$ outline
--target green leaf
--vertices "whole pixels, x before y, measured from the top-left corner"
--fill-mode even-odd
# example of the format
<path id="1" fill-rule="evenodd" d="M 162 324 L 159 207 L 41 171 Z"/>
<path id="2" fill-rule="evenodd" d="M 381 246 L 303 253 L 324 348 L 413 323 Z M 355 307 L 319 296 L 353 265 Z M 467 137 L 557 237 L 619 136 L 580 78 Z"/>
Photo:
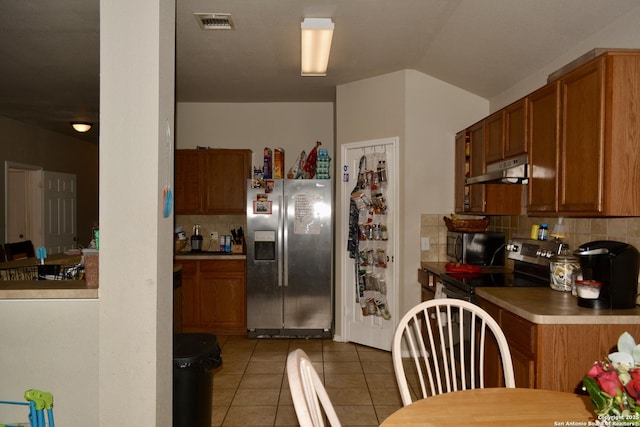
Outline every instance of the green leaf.
<path id="1" fill-rule="evenodd" d="M 588 377 L 584 377 L 583 382 L 585 389 L 588 393 L 591 398 L 596 409 L 599 414 L 602 410 L 607 410 L 612 407 L 613 402 L 613 398 L 602 391 L 598 386 L 596 381 Z"/>
<path id="2" fill-rule="evenodd" d="M 627 353 L 632 356 L 633 351 L 636 346 L 636 343 L 634 339 L 628 332 L 624 332 L 619 338 L 617 343 L 618 351 L 621 352 Z"/>

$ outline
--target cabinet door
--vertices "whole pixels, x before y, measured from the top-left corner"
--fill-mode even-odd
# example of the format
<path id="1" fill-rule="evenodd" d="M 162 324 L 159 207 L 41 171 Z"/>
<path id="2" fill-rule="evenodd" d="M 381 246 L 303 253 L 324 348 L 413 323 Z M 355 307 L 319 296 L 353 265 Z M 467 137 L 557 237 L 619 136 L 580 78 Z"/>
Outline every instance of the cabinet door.
<path id="1" fill-rule="evenodd" d="M 516 387 L 521 388 L 535 388 L 535 360 L 520 351 L 516 348 L 511 347 L 510 351 L 511 351 L 512 360 L 514 371 L 514 375 Z"/>
<path id="2" fill-rule="evenodd" d="M 480 122 L 469 128 L 470 146 L 470 176 L 477 176 L 483 174 L 484 170 L 484 122 Z M 474 184 L 470 186 L 469 203 L 469 213 L 483 213 L 485 210 L 485 188 L 484 184 Z"/>
<path id="3" fill-rule="evenodd" d="M 562 109 L 561 124 L 562 134 L 560 142 L 559 195 L 559 204 L 558 208 L 560 212 L 579 212 L 583 214 L 598 214 L 602 213 L 603 195 L 603 152 L 604 148 L 603 129 L 604 107 L 604 60 L 599 60 L 584 65 L 561 80 Z"/>
<path id="4" fill-rule="evenodd" d="M 469 160 L 467 153 L 467 148 L 468 140 L 466 131 L 461 131 L 456 135 L 455 144 L 455 162 L 454 193 L 455 200 L 454 201 L 455 213 L 465 213 L 468 209 L 468 194 L 469 188 L 466 184 L 466 177 L 468 172 Z"/>
<path id="5" fill-rule="evenodd" d="M 174 201 L 176 214 L 196 214 L 200 213 L 200 200 L 201 194 L 199 168 L 199 154 L 198 150 L 176 150 L 175 155 L 175 196 Z"/>
<path id="6" fill-rule="evenodd" d="M 204 151 L 201 174 L 202 182 L 206 183 L 203 202 L 203 214 L 244 214 L 246 210 L 246 191 L 247 179 L 250 178 L 251 150 L 230 150 L 214 149 Z"/>
<path id="7" fill-rule="evenodd" d="M 485 163 L 488 164 L 502 160 L 504 157 L 503 149 L 504 145 L 504 111 L 502 110 L 485 119 Z"/>
<path id="8" fill-rule="evenodd" d="M 528 212 L 555 212 L 557 208 L 557 200 L 558 188 L 557 184 L 559 121 L 559 83 L 555 82 L 542 88 L 529 96 L 528 126 L 530 146 L 529 154 L 530 158 L 529 199 Z"/>
<path id="9" fill-rule="evenodd" d="M 246 334 L 246 296 L 245 265 L 244 261 L 235 260 L 223 261 L 216 260 L 214 261 L 201 261 L 200 276 L 200 291 L 199 300 L 200 304 L 201 326 L 213 332 L 223 334 Z"/>
<path id="10" fill-rule="evenodd" d="M 525 98 L 514 103 L 505 108 L 504 113 L 505 132 L 504 145 L 504 158 L 509 158 L 518 155 L 527 153 L 528 149 L 527 123 L 526 121 L 528 105 L 527 99 Z"/>
<path id="11" fill-rule="evenodd" d="M 186 328 L 191 327 L 198 327 L 200 323 L 199 294 L 198 277 L 198 261 L 184 260 L 179 261 L 182 266 L 182 326 Z"/>

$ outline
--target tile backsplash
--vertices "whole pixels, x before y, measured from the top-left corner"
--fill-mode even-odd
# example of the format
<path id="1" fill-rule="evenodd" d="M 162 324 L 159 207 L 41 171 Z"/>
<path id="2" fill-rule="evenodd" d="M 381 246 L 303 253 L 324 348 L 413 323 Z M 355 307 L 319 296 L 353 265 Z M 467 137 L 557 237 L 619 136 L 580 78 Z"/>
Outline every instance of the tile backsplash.
<path id="1" fill-rule="evenodd" d="M 584 243 L 597 240 L 613 240 L 628 243 L 640 249 L 640 217 L 632 217 L 628 218 L 562 218 L 565 237 L 564 241 L 569 244 L 571 249 L 575 249 Z M 422 214 L 421 219 L 421 237 L 429 238 L 431 250 L 427 251 L 421 251 L 421 262 L 441 262 L 446 261 L 446 227 L 442 218 L 451 214 Z M 560 219 L 552 217 L 502 216 L 492 216 L 489 227 L 489 231 L 499 231 L 504 232 L 507 240 L 513 236 L 528 237 L 533 224 L 547 223 L 551 232 Z"/>

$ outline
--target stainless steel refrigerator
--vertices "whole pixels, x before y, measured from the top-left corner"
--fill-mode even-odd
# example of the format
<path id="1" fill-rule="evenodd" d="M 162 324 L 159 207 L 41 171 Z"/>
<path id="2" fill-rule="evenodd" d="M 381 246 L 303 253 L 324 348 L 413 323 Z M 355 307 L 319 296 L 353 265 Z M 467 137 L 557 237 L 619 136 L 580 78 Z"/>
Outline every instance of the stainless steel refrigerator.
<path id="1" fill-rule="evenodd" d="M 249 180 L 247 192 L 247 231 L 245 235 L 247 247 L 247 323 L 248 335 L 254 337 L 331 337 L 333 326 L 333 240 L 332 211 L 333 193 L 331 180 L 269 180 L 263 181 Z"/>

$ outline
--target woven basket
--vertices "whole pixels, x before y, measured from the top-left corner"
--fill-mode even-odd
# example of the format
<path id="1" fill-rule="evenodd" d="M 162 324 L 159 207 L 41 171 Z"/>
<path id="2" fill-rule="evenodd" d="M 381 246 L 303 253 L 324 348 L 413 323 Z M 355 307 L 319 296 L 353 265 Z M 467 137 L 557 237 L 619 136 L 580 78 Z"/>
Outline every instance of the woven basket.
<path id="1" fill-rule="evenodd" d="M 185 239 L 181 239 L 183 240 L 175 240 L 175 246 L 174 248 L 176 253 L 180 252 L 184 250 L 187 244 L 187 240 Z"/>
<path id="2" fill-rule="evenodd" d="M 446 217 L 442 217 L 449 231 L 462 232 L 483 232 L 488 228 L 490 219 L 487 217 L 480 219 L 453 219 Z"/>

